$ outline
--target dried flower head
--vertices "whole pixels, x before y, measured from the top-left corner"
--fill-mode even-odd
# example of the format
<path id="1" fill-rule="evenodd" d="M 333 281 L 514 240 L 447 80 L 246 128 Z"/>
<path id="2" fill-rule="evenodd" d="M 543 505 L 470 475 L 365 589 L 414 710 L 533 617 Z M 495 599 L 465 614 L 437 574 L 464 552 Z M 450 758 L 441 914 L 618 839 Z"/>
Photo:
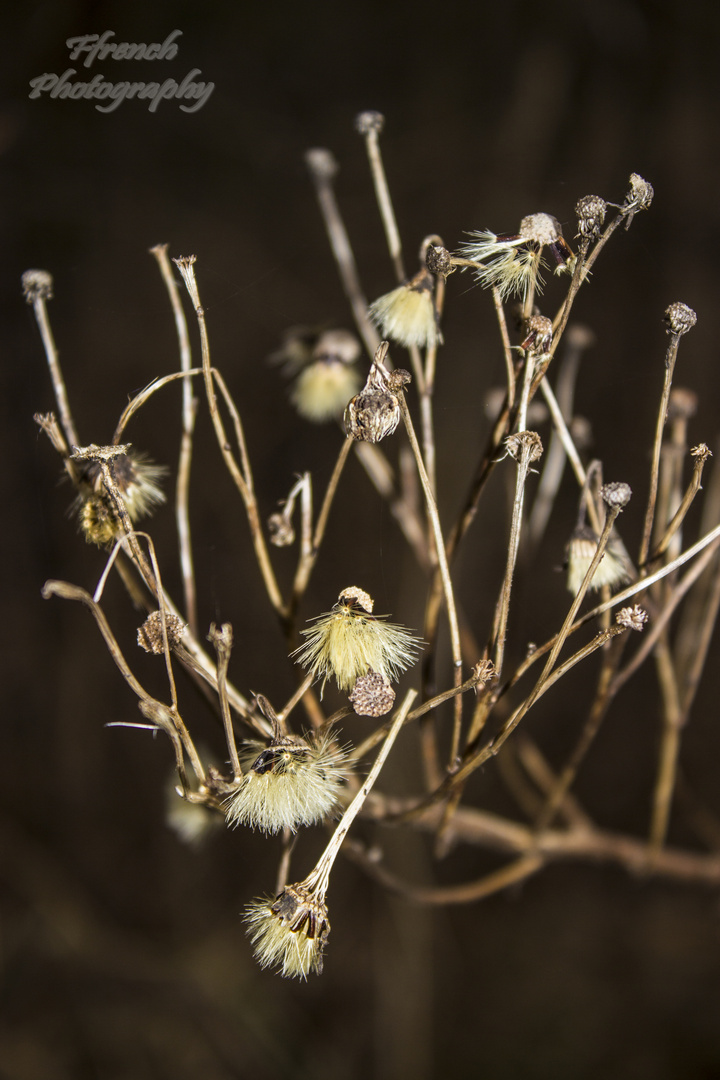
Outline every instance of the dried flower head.
<path id="1" fill-rule="evenodd" d="M 330 931 L 327 909 L 323 898 L 303 883 L 288 886 L 273 900 L 269 899 L 253 901 L 246 909 L 245 918 L 257 960 L 263 968 L 274 967 L 284 976 L 306 978 L 310 972 L 322 973 L 323 953 Z"/>
<path id="2" fill-rule="evenodd" d="M 53 295 L 53 279 L 51 274 L 44 270 L 39 270 L 31 269 L 23 273 L 21 278 L 23 293 L 26 299 L 27 303 L 32 304 L 38 299 L 45 300 L 52 299 Z"/>
<path id="3" fill-rule="evenodd" d="M 349 696 L 354 712 L 360 716 L 380 717 L 391 711 L 396 697 L 395 692 L 386 676 L 370 670 L 367 674 L 358 678 Z"/>
<path id="4" fill-rule="evenodd" d="M 432 273 L 445 279 L 456 269 L 450 251 L 442 245 L 436 245 L 432 244 L 427 247 L 425 258 L 427 267 Z"/>
<path id="5" fill-rule="evenodd" d="M 574 596 L 578 592 L 593 559 L 596 551 L 599 538 L 588 525 L 580 525 L 575 530 L 567 547 L 567 588 Z M 613 589 L 627 583 L 632 577 L 628 558 L 622 543 L 618 538 L 611 535 L 600 562 L 592 578 L 589 589 L 598 590 L 606 585 Z"/>
<path id="6" fill-rule="evenodd" d="M 442 335 L 439 329 L 434 299 L 434 278 L 428 269 L 423 268 L 409 281 L 374 301 L 369 308 L 369 315 L 384 337 L 389 338 L 404 346 L 433 347 L 442 342 Z"/>
<path id="7" fill-rule="evenodd" d="M 688 306 L 681 302 L 677 302 L 668 306 L 665 312 L 664 318 L 667 328 L 668 333 L 678 335 L 683 335 L 695 326 L 697 319 L 696 312 Z"/>
<path id="8" fill-rule="evenodd" d="M 654 195 L 654 190 L 652 185 L 637 173 L 631 173 L 629 180 L 629 189 L 624 201 L 622 209 L 624 213 L 629 214 L 631 218 L 638 210 L 648 209 L 652 202 Z"/>
<path id="9" fill-rule="evenodd" d="M 137 642 L 147 653 L 162 654 L 164 650 L 162 616 L 162 612 L 158 610 L 149 614 L 137 633 Z M 168 644 L 171 649 L 181 641 L 186 625 L 180 617 L 170 612 L 165 612 L 165 621 Z"/>
<path id="10" fill-rule="evenodd" d="M 524 458 L 530 462 L 539 460 L 543 452 L 542 442 L 538 433 L 533 431 L 522 431 L 507 437 L 505 441 L 505 446 L 508 454 L 515 460 L 519 462 Z"/>
<path id="11" fill-rule="evenodd" d="M 104 547 L 109 545 L 122 531 L 121 521 L 113 501 L 105 489 L 100 461 L 105 459 L 111 465 L 116 487 L 133 524 L 165 502 L 165 495 L 158 481 L 167 474 L 167 469 L 153 462 L 144 454 L 135 452 L 128 447 L 99 447 L 75 448 L 73 457 L 86 464 L 84 478 L 89 490 L 87 495 L 79 497 L 76 503 L 81 528 L 87 541 Z"/>
<path id="12" fill-rule="evenodd" d="M 361 393 L 350 400 L 345 411 L 344 421 L 347 434 L 357 440 L 376 443 L 395 431 L 400 421 L 401 412 L 398 394 L 411 380 L 409 373 L 403 369 L 388 370 L 383 363 L 388 350 L 388 341 L 383 341 L 377 349 L 366 384 Z"/>
<path id="13" fill-rule="evenodd" d="M 372 671 L 392 681 L 397 679 L 399 674 L 415 662 L 421 640 L 404 627 L 386 622 L 382 616 L 374 616 L 364 603 L 359 601 L 355 589 L 345 589 L 340 593 L 338 601 L 331 611 L 320 616 L 310 628 L 301 632 L 307 641 L 292 654 L 301 665 L 323 680 L 323 689 L 328 679 L 333 676 L 340 690 L 349 691 L 361 677 Z"/>
<path id="14" fill-rule="evenodd" d="M 597 238 L 604 223 L 607 207 L 606 201 L 599 196 L 591 195 L 580 198 L 576 204 L 575 209 L 578 219 L 578 235 L 586 239 L 593 239 Z"/>
<path id="15" fill-rule="evenodd" d="M 323 820 L 337 807 L 347 773 L 344 753 L 328 731 L 321 735 L 311 735 L 306 738 L 278 735 L 266 746 L 260 743 L 250 743 L 243 763 L 246 770 L 237 789 L 226 802 L 225 808 L 228 825 L 248 825 L 267 833 L 275 833 L 286 828 L 294 832 L 300 826 L 307 826 Z"/>
<path id="16" fill-rule="evenodd" d="M 619 610 L 616 614 L 616 620 L 617 624 L 638 632 L 642 631 L 648 620 L 648 613 L 638 604 L 631 607 L 625 607 Z"/>
<path id="17" fill-rule="evenodd" d="M 519 348 L 530 351 L 536 354 L 547 354 L 552 344 L 553 332 L 552 322 L 549 318 L 539 315 L 534 315 L 525 320 L 525 337 Z"/>
<path id="18" fill-rule="evenodd" d="M 381 133 L 385 123 L 385 118 L 383 114 L 375 110 L 367 110 L 358 114 L 355 119 L 355 127 L 357 132 L 363 135 L 366 135 L 372 132 Z"/>
<path id="19" fill-rule="evenodd" d="M 80 498 L 77 502 L 80 528 L 87 542 L 92 543 L 100 547 L 109 547 L 122 530 L 121 522 L 116 510 L 109 496 L 102 494 L 91 494 L 84 499 Z"/>
<path id="20" fill-rule="evenodd" d="M 624 509 L 629 503 L 632 493 L 630 486 L 626 483 L 622 482 L 609 482 L 602 486 L 600 492 L 602 498 L 608 507 Z"/>
<path id="21" fill-rule="evenodd" d="M 297 377 L 290 391 L 291 400 L 301 416 L 311 422 L 320 423 L 340 416 L 348 400 L 360 387 L 360 378 L 354 366 L 361 353 L 361 346 L 355 335 L 343 329 L 316 330 L 305 327 L 293 327 L 284 334 L 282 346 L 268 358 L 273 363 L 282 363 L 284 375 Z"/>
<path id="22" fill-rule="evenodd" d="M 541 292 L 544 282 L 540 272 L 547 265 L 543 257 L 543 250 L 547 248 L 555 260 L 557 272 L 564 271 L 572 272 L 574 265 L 574 255 L 562 235 L 562 230 L 556 218 L 543 212 L 523 217 L 518 234 L 496 234 L 489 231 L 477 231 L 470 234 L 474 239 L 461 245 L 460 253 L 465 258 L 479 264 L 475 278 L 485 287 L 496 286 L 503 300 L 515 295 L 525 298 L 532 286 Z"/>

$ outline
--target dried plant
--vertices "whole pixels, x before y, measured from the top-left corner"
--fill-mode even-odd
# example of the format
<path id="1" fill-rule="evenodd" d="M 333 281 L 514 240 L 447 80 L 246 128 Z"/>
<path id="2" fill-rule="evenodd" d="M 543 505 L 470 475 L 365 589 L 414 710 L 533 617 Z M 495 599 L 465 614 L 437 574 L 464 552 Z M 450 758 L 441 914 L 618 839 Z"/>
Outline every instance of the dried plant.
<path id="1" fill-rule="evenodd" d="M 575 251 L 551 213 L 521 214 L 517 234 L 472 230 L 455 254 L 432 232 L 420 244 L 420 267 L 408 276 L 379 144 L 383 116 L 367 111 L 355 123 L 365 142 L 394 280 L 386 294 L 368 304 L 333 187 L 337 164 L 327 150 L 311 150 L 306 159 L 358 337 L 346 330 L 291 330 L 277 355 L 294 381 L 289 397 L 315 437 L 315 423 L 345 420 L 318 512 L 313 505 L 313 479 L 303 472 L 280 507 L 263 525 L 240 408 L 212 358 L 194 256 L 175 259 L 197 323 L 201 362 L 193 367 L 180 289 L 164 244 L 153 249 L 175 315 L 181 357 L 178 370 L 151 383 L 125 407 L 109 444 L 80 444 L 47 313 L 54 283 L 45 270 L 23 275 L 25 297 L 34 306 L 57 402 L 57 414 L 37 415 L 74 487 L 84 538 L 108 551 L 107 565 L 93 592 L 62 581 L 47 581 L 43 594 L 79 601 L 89 609 L 121 674 L 136 695 L 146 726 L 166 733 L 173 749 L 178 795 L 189 811 L 175 822 L 180 835 L 199 843 L 213 820 L 283 834 L 285 841 L 275 898 L 250 903 L 246 919 L 259 962 L 291 977 L 320 972 L 330 927 L 325 900 L 331 868 L 340 849 L 383 885 L 423 903 L 448 904 L 475 901 L 564 859 L 612 862 L 630 870 L 697 883 L 720 883 L 720 853 L 667 845 L 677 786 L 682 733 L 690 718 L 720 603 L 720 531 L 713 494 L 699 537 L 689 540 L 682 528 L 711 454 L 703 442 L 686 452 L 686 431 L 694 409 L 691 395 L 672 386 L 681 338 L 696 324 L 695 312 L 676 302 L 665 311 L 668 347 L 658 366 L 658 408 L 647 490 L 632 494 L 625 482 L 603 483 L 601 460 L 588 461 L 573 411 L 577 359 L 591 338 L 570 322 L 574 304 L 609 239 L 652 205 L 653 187 L 635 173 L 619 203 L 593 194 L 578 198 Z M 198 385 L 202 385 L 219 452 L 244 508 L 259 576 L 287 643 L 285 662 L 298 688 L 276 712 L 277 689 L 254 695 L 228 678 L 234 639 L 231 624 L 209 627 L 210 652 L 199 620 L 188 499 Z M 462 274 L 474 276 L 477 300 L 496 316 L 507 381 L 487 446 L 480 455 L 456 520 L 440 521 L 433 402 L 446 297 Z M 400 529 L 426 597 L 424 626 L 414 631 L 374 613 L 374 601 L 362 587 L 347 587 L 326 614 L 306 609 L 309 577 L 322 563 L 324 537 L 348 459 L 353 452 Z M 659 752 L 646 835 L 619 834 L 592 820 L 573 789 L 601 725 L 624 685 L 652 657 L 661 701 Z M 568 533 L 568 586 L 573 598 L 558 632 L 517 659 L 509 642 L 517 584 L 548 523 L 567 461 L 577 482 L 579 513 Z M 175 602 L 162 584 L 161 566 L 173 557 L 136 524 L 161 504 L 163 471 L 123 439 L 129 421 L 153 396 L 180 379 L 183 392 L 175 506 L 183 597 Z M 433 836 L 438 857 L 454 845 L 476 845 L 501 853 L 503 864 L 488 875 L 452 886 L 408 882 L 356 842 L 342 844 L 356 814 Z M 506 557 L 490 626 L 476 625 L 457 595 L 452 568 L 495 471 L 513 480 Z M 148 615 L 137 633 L 141 648 L 164 657 L 168 687 L 163 701 L 141 686 L 114 636 L 103 602 L 108 574 L 115 573 Z M 530 735 L 529 713 L 580 662 L 587 671 L 587 699 L 575 707 L 574 746 L 553 768 Z M 227 763 L 204 764 L 175 681 L 178 666 L 208 689 L 227 744 Z M 411 795 L 369 792 L 401 728 L 403 741 L 418 739 L 422 768 Z M 342 815 L 316 868 L 301 883 L 287 884 L 296 831 Z M 518 808 L 516 817 L 491 813 L 466 789 L 470 777 L 496 758 Z M 551 286 L 563 293 L 554 313 L 537 308 L 548 258 L 566 275 Z M 392 713 L 353 747 L 339 729 L 343 718 L 355 715 L 377 720 Z M 282 591 L 271 546 L 295 548 L 296 561 L 291 586 Z M 642 537 L 635 565 L 620 535 L 619 518 L 635 514 Z M 540 394 L 552 425 L 545 435 L 528 429 Z M 330 680 L 346 700 L 340 711 L 327 715 L 322 691 Z M 396 709 L 394 683 L 410 668 L 416 684 Z M 438 646 L 441 622 L 447 623 L 450 658 Z M 380 743 L 381 748 L 364 782 L 362 763 Z M 683 482 L 683 460 L 689 457 L 693 476 Z M 474 431 L 456 434 L 474 446 Z"/>

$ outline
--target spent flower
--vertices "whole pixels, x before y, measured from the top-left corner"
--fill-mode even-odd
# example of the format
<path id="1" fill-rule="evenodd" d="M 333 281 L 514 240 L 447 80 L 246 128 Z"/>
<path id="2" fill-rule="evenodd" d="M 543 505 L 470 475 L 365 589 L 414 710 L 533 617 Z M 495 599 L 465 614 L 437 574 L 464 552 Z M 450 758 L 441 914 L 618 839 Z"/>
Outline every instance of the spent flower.
<path id="1" fill-rule="evenodd" d="M 312 626 L 301 632 L 307 641 L 292 654 L 301 665 L 323 680 L 323 690 L 329 678 L 334 678 L 340 690 L 350 691 L 360 678 L 374 672 L 390 681 L 397 680 L 399 674 L 415 662 L 421 642 L 411 631 L 402 626 L 386 622 L 385 617 L 372 615 L 373 603 L 367 593 L 354 587 L 343 589 L 333 609 L 317 618 Z"/>
<path id="2" fill-rule="evenodd" d="M 486 229 L 469 233 L 473 239 L 461 245 L 460 253 L 465 259 L 477 264 L 475 275 L 479 283 L 485 287 L 496 286 L 503 301 L 512 296 L 526 297 L 532 288 L 541 291 L 544 282 L 540 271 L 548 265 L 543 256 L 545 248 L 552 254 L 558 272 L 574 270 L 574 254 L 563 237 L 560 224 L 554 216 L 544 213 L 537 213 L 523 218 L 517 234 L 496 234 Z"/>
<path id="3" fill-rule="evenodd" d="M 295 832 L 299 826 L 308 826 L 323 820 L 337 807 L 346 777 L 345 755 L 329 732 L 302 737 L 278 734 L 267 746 L 256 742 L 248 744 L 244 762 L 245 771 L 237 788 L 227 800 L 225 806 L 227 821 L 230 826 L 247 825 L 267 833 L 275 833 L 285 828 Z"/>

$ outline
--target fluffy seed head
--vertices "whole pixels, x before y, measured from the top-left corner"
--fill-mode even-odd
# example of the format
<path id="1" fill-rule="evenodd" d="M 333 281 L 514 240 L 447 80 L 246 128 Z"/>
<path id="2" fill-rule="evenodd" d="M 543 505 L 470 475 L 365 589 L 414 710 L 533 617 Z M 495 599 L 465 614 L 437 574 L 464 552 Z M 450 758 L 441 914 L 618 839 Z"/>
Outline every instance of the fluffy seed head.
<path id="1" fill-rule="evenodd" d="M 81 530 L 87 542 L 92 543 L 100 547 L 108 547 L 121 530 L 121 523 L 118 517 L 114 506 L 108 496 L 104 494 L 92 494 L 83 500 L 79 500 L 79 521 Z"/>
<path id="2" fill-rule="evenodd" d="M 347 773 L 344 754 L 329 733 L 304 739 L 294 736 L 281 736 L 266 746 L 260 743 L 249 744 L 244 762 L 245 772 L 237 789 L 226 802 L 225 809 L 228 824 L 234 827 L 241 823 L 271 834 L 286 828 L 294 832 L 300 826 L 307 826 L 323 820 L 337 807 Z"/>
<path id="3" fill-rule="evenodd" d="M 579 526 L 574 532 L 567 549 L 567 588 L 574 596 L 578 592 L 595 554 L 598 538 L 589 526 Z M 623 546 L 615 537 L 611 536 L 600 562 L 592 578 L 589 589 L 598 590 L 606 585 L 613 589 L 626 583 L 632 578 Z"/>
<path id="4" fill-rule="evenodd" d="M 323 900 L 302 883 L 286 887 L 275 900 L 263 899 L 253 901 L 246 909 L 244 920 L 248 927 L 248 934 L 253 944 L 256 958 L 263 968 L 274 967 L 285 977 L 297 977 L 305 979 L 310 972 L 322 973 L 323 953 L 330 931 L 327 908 Z"/>
<path id="5" fill-rule="evenodd" d="M 167 826 L 172 829 L 180 840 L 187 845 L 197 847 L 222 823 L 222 817 L 215 811 L 202 804 L 189 801 L 179 795 L 173 783 L 168 789 L 165 819 Z"/>
<path id="6" fill-rule="evenodd" d="M 404 346 L 432 347 L 443 340 L 438 328 L 433 293 L 434 279 L 429 270 L 423 268 L 411 281 L 382 296 L 371 304 L 368 313 L 382 335 Z"/>
<path id="7" fill-rule="evenodd" d="M 355 368 L 334 358 L 315 361 L 305 368 L 296 379 L 290 394 L 291 400 L 301 417 L 314 423 L 323 423 L 341 415 L 349 400 L 360 388 L 360 378 Z"/>
<path id="8" fill-rule="evenodd" d="M 422 641 L 404 627 L 386 622 L 383 617 L 372 615 L 353 595 L 353 590 L 345 589 L 333 609 L 319 617 L 312 626 L 301 632 L 307 641 L 292 654 L 301 665 L 323 680 L 323 690 L 328 678 L 334 678 L 340 690 L 349 691 L 361 677 L 372 671 L 391 681 L 397 680 L 399 674 L 415 662 Z"/>

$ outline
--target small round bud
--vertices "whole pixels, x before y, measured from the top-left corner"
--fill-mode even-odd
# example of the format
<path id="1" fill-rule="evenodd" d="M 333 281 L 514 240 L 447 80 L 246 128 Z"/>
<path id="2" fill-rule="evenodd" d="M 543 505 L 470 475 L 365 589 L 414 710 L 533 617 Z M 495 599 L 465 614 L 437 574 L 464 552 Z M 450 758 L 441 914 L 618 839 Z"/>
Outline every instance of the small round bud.
<path id="1" fill-rule="evenodd" d="M 697 319 L 695 311 L 683 303 L 679 302 L 675 302 L 666 309 L 664 317 L 668 333 L 679 335 L 683 335 L 695 326 Z"/>
<path id="2" fill-rule="evenodd" d="M 600 492 L 601 496 L 608 507 L 613 508 L 618 507 L 623 510 L 629 502 L 632 494 L 630 486 L 626 483 L 622 482 L 610 482 L 602 486 Z"/>
<path id="3" fill-rule="evenodd" d="M 426 266 L 430 271 L 438 276 L 445 278 L 454 270 L 451 253 L 445 247 L 432 245 L 428 247 L 426 255 Z"/>
<path id="4" fill-rule="evenodd" d="M 313 148 L 305 152 L 305 161 L 309 170 L 316 178 L 321 179 L 330 180 L 336 175 L 339 170 L 339 166 L 332 152 L 323 148 Z"/>
<path id="5" fill-rule="evenodd" d="M 593 239 L 598 236 L 604 222 L 607 207 L 607 203 L 600 196 L 591 195 L 581 198 L 576 204 L 575 209 L 578 219 L 578 235 L 589 239 Z"/>
<path id="6" fill-rule="evenodd" d="M 355 119 L 355 129 L 359 134 L 366 135 L 372 132 L 380 133 L 383 129 L 385 122 L 385 118 L 383 114 L 377 111 L 369 110 L 358 114 Z"/>
<path id="7" fill-rule="evenodd" d="M 391 711 L 396 696 L 388 679 L 383 675 L 377 673 L 370 669 L 367 674 L 358 678 L 349 697 L 355 713 L 360 716 L 380 717 Z"/>
<path id="8" fill-rule="evenodd" d="M 28 270 L 23 273 L 21 278 L 23 293 L 28 303 L 32 304 L 37 298 L 46 300 L 53 298 L 53 279 L 51 274 L 44 270 Z"/>
<path id="9" fill-rule="evenodd" d="M 654 190 L 651 184 L 638 174 L 632 173 L 629 179 L 629 189 L 623 207 L 625 211 L 629 210 L 633 212 L 644 209 L 648 209 L 652 202 L 654 195 Z"/>
<path id="10" fill-rule="evenodd" d="M 616 617 L 617 624 L 638 632 L 642 631 L 648 619 L 648 613 L 638 604 L 631 607 L 626 607 L 617 612 Z"/>
<path id="11" fill-rule="evenodd" d="M 146 652 L 156 654 L 163 654 L 164 648 L 162 622 L 162 613 L 158 610 L 150 614 L 137 632 L 137 642 Z M 171 649 L 180 642 L 186 627 L 182 620 L 176 614 L 165 612 L 165 619 L 168 644 Z"/>

